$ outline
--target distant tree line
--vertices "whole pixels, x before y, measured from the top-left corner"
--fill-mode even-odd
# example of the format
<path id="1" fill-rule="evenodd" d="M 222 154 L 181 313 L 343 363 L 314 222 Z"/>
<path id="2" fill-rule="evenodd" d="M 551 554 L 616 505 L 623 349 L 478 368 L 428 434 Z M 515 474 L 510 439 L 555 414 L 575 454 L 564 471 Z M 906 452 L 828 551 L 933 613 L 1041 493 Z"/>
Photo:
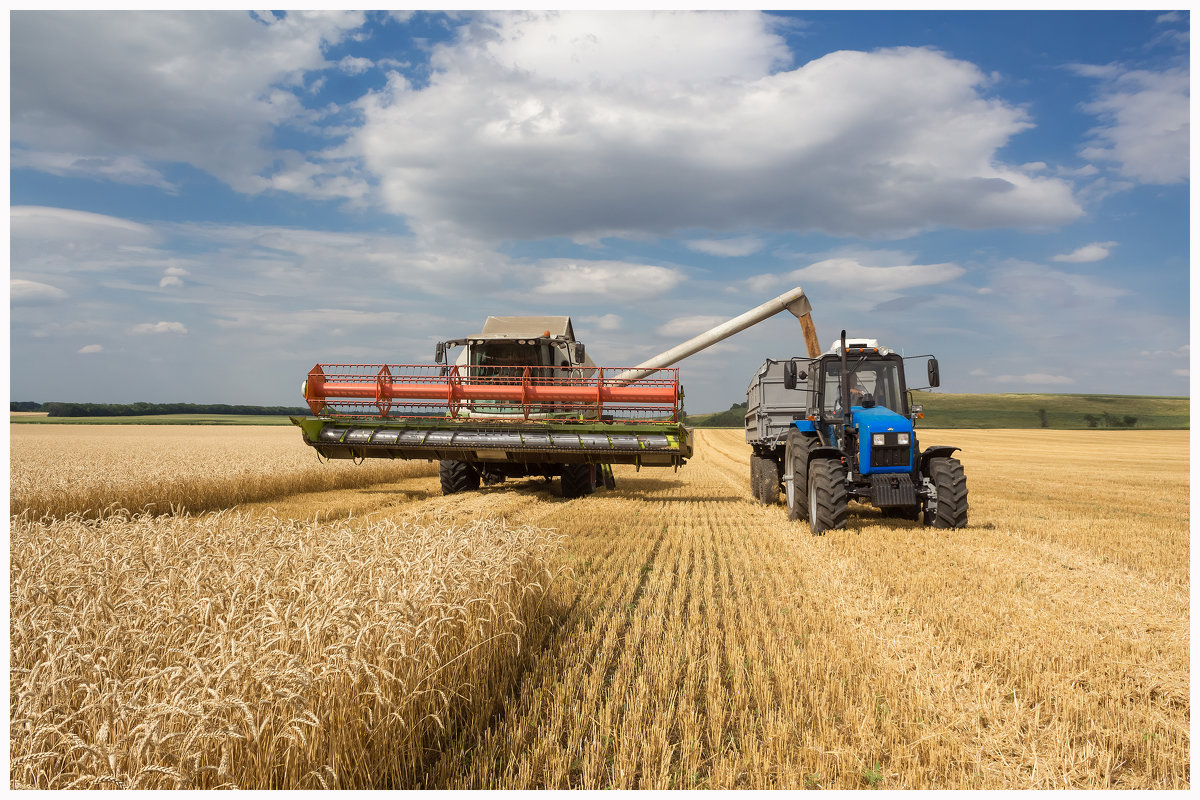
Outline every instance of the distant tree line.
<path id="1" fill-rule="evenodd" d="M 31 402 L 10 402 L 10 411 L 46 411 L 49 417 L 96 417 L 119 416 L 144 416 L 174 414 L 262 415 L 306 415 L 311 412 L 305 407 L 260 406 L 244 405 L 178 403 L 152 403 L 140 402 L 129 404 L 78 403 L 58 402 L 37 403 Z"/>
<path id="2" fill-rule="evenodd" d="M 1099 427 L 1102 422 L 1105 427 L 1135 427 L 1138 420 L 1136 416 L 1119 416 L 1105 412 L 1102 416 L 1098 416 L 1090 414 L 1083 416 L 1089 427 Z"/>

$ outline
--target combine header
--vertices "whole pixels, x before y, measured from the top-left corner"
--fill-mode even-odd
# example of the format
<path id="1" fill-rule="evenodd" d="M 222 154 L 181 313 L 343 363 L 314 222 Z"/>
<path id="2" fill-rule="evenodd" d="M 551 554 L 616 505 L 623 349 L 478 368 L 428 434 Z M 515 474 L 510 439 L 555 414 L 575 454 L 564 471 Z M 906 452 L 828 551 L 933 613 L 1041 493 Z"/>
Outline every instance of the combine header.
<path id="1" fill-rule="evenodd" d="M 326 458 L 387 458 L 439 460 L 442 492 L 447 495 L 518 477 L 560 477 L 563 497 L 579 497 L 601 486 L 613 488 L 612 464 L 681 467 L 692 454 L 692 435 L 679 419 L 683 392 L 674 363 L 786 309 L 811 328 L 810 305 L 799 287 L 632 368 L 596 367 L 575 337 L 569 317 L 488 317 L 481 334 L 437 343 L 433 365 L 318 364 L 311 369 L 301 391 L 314 416 L 291 420 L 302 429 L 305 441 Z M 453 364 L 445 363 L 452 348 L 462 348 Z"/>

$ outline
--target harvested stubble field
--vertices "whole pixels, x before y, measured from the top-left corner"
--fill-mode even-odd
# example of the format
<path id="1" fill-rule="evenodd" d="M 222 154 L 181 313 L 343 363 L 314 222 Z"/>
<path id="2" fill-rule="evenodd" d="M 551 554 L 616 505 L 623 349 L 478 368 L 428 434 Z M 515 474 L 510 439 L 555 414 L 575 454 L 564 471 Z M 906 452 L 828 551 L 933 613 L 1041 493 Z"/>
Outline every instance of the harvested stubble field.
<path id="1" fill-rule="evenodd" d="M 248 533 L 289 530 L 283 519 L 343 518 L 353 510 L 358 529 L 316 553 L 293 551 L 293 571 L 312 577 L 277 593 L 273 612 L 251 603 L 237 620 L 268 648 L 279 613 L 327 620 L 324 597 L 336 595 L 345 614 L 356 608 L 351 569 L 340 570 L 336 591 L 308 598 L 340 550 L 366 537 L 382 569 L 396 546 L 372 526 L 441 525 L 469 520 L 511 531 L 555 530 L 526 562 L 524 599 L 509 602 L 522 650 L 456 649 L 489 679 L 447 685 L 447 701 L 427 723 L 418 749 L 396 749 L 412 768 L 387 771 L 355 701 L 333 698 L 333 716 L 299 728 L 323 743 L 299 755 L 279 742 L 295 712 L 244 673 L 236 653 L 207 649 L 191 688 L 225 682 L 227 696 L 262 711 L 256 739 L 207 745 L 199 695 L 183 687 L 171 747 L 203 750 L 199 785 L 276 786 L 283 758 L 297 776 L 343 786 L 707 788 L 1078 788 L 1190 787 L 1188 438 L 1186 432 L 925 431 L 921 442 L 959 444 L 970 486 L 971 525 L 963 531 L 935 531 L 858 508 L 846 530 L 815 538 L 785 518 L 784 509 L 755 505 L 748 487 L 748 451 L 739 431 L 699 430 L 696 457 L 679 472 L 617 468 L 618 490 L 568 502 L 530 481 L 442 498 L 432 472 L 414 473 L 391 484 L 304 494 L 243 506 L 235 525 L 228 514 L 108 524 L 143 527 L 136 540 L 179 542 L 197 535 L 217 560 L 208 579 L 175 602 L 227 609 L 236 568 L 219 553 L 247 546 L 221 526 Z M 45 530 L 17 520 L 13 532 L 13 667 L 35 672 L 63 638 L 44 629 L 59 624 L 30 587 L 50 559 L 88 562 L 73 573 L 92 599 L 91 636 L 112 651 L 77 649 L 74 673 L 32 683 L 14 671 L 13 721 L 22 703 L 58 708 L 78 740 L 48 742 L 13 724 L 13 782 L 47 786 L 55 770 L 100 776 L 113 748 L 128 751 L 149 736 L 111 723 L 141 683 L 115 674 L 117 657 L 159 613 L 136 603 L 109 606 L 115 579 L 145 582 L 151 566 L 122 551 L 115 534 L 80 536 L 80 522 L 55 523 Z M 349 682 L 347 663 L 309 650 L 290 690 L 309 704 L 317 676 Z M 367 675 L 388 643 L 386 636 L 355 656 Z M 140 678 L 167 691 L 192 673 L 184 671 Z M 402 703 L 403 684 L 385 676 L 374 691 Z M 344 618 L 342 637 L 381 612 L 367 605 L 366 616 Z M 363 592 L 400 573 L 366 573 Z M 206 641 L 185 626 L 183 650 Z M 56 701 L 51 686 L 86 686 Z M 308 524 L 314 532 L 353 523 L 333 520 Z M 172 551 L 185 563 L 195 544 Z"/>

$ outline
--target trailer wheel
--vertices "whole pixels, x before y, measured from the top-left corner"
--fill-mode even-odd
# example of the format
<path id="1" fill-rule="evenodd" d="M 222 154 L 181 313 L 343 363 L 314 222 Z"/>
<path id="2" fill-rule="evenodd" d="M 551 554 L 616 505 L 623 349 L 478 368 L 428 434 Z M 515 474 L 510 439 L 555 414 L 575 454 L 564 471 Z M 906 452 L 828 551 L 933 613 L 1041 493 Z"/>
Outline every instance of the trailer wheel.
<path id="1" fill-rule="evenodd" d="M 924 512 L 924 524 L 944 529 L 953 529 L 966 527 L 968 519 L 968 494 L 964 470 L 959 459 L 945 457 L 929 459 L 929 478 L 933 483 L 937 493 L 936 509 L 932 511 L 928 510 Z"/>
<path id="2" fill-rule="evenodd" d="M 815 535 L 821 535 L 827 530 L 845 528 L 848 513 L 847 506 L 848 500 L 844 469 L 839 462 L 832 459 L 820 458 L 809 463 L 808 476 L 808 515 L 811 532 Z"/>
<path id="3" fill-rule="evenodd" d="M 560 482 L 562 498 L 573 499 L 592 493 L 594 485 L 594 465 L 588 464 L 564 464 L 561 471 Z"/>
<path id="4" fill-rule="evenodd" d="M 779 463 L 775 459 L 752 453 L 750 458 L 751 486 L 752 494 L 757 501 L 766 505 L 772 505 L 776 503 L 779 495 L 780 477 Z"/>
<path id="5" fill-rule="evenodd" d="M 785 484 L 785 504 L 788 508 L 788 520 L 804 520 L 809 518 L 808 499 L 807 500 L 808 482 L 809 456 L 812 450 L 821 444 L 815 435 L 806 435 L 794 429 L 788 432 L 785 451 L 785 463 L 792 473 L 793 479 L 790 484 Z M 789 485 L 792 491 L 786 491 Z"/>
<path id="6" fill-rule="evenodd" d="M 455 460 L 441 460 L 439 464 L 439 474 L 441 487 L 443 495 L 448 495 L 478 489 L 480 484 L 480 475 L 469 463 Z"/>

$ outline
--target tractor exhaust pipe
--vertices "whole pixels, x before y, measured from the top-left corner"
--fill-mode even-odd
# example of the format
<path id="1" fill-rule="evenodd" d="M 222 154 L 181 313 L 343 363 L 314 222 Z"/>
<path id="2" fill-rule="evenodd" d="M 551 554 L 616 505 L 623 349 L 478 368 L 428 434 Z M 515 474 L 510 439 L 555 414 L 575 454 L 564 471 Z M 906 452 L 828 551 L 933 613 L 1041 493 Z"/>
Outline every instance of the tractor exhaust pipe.
<path id="1" fill-rule="evenodd" d="M 811 317 L 811 305 L 802 288 L 798 286 L 761 305 L 723 323 L 638 365 L 633 369 L 619 374 L 612 379 L 616 384 L 624 384 L 638 380 L 658 369 L 670 366 L 786 309 L 800 321 L 810 358 L 821 355 L 819 343 Z"/>

